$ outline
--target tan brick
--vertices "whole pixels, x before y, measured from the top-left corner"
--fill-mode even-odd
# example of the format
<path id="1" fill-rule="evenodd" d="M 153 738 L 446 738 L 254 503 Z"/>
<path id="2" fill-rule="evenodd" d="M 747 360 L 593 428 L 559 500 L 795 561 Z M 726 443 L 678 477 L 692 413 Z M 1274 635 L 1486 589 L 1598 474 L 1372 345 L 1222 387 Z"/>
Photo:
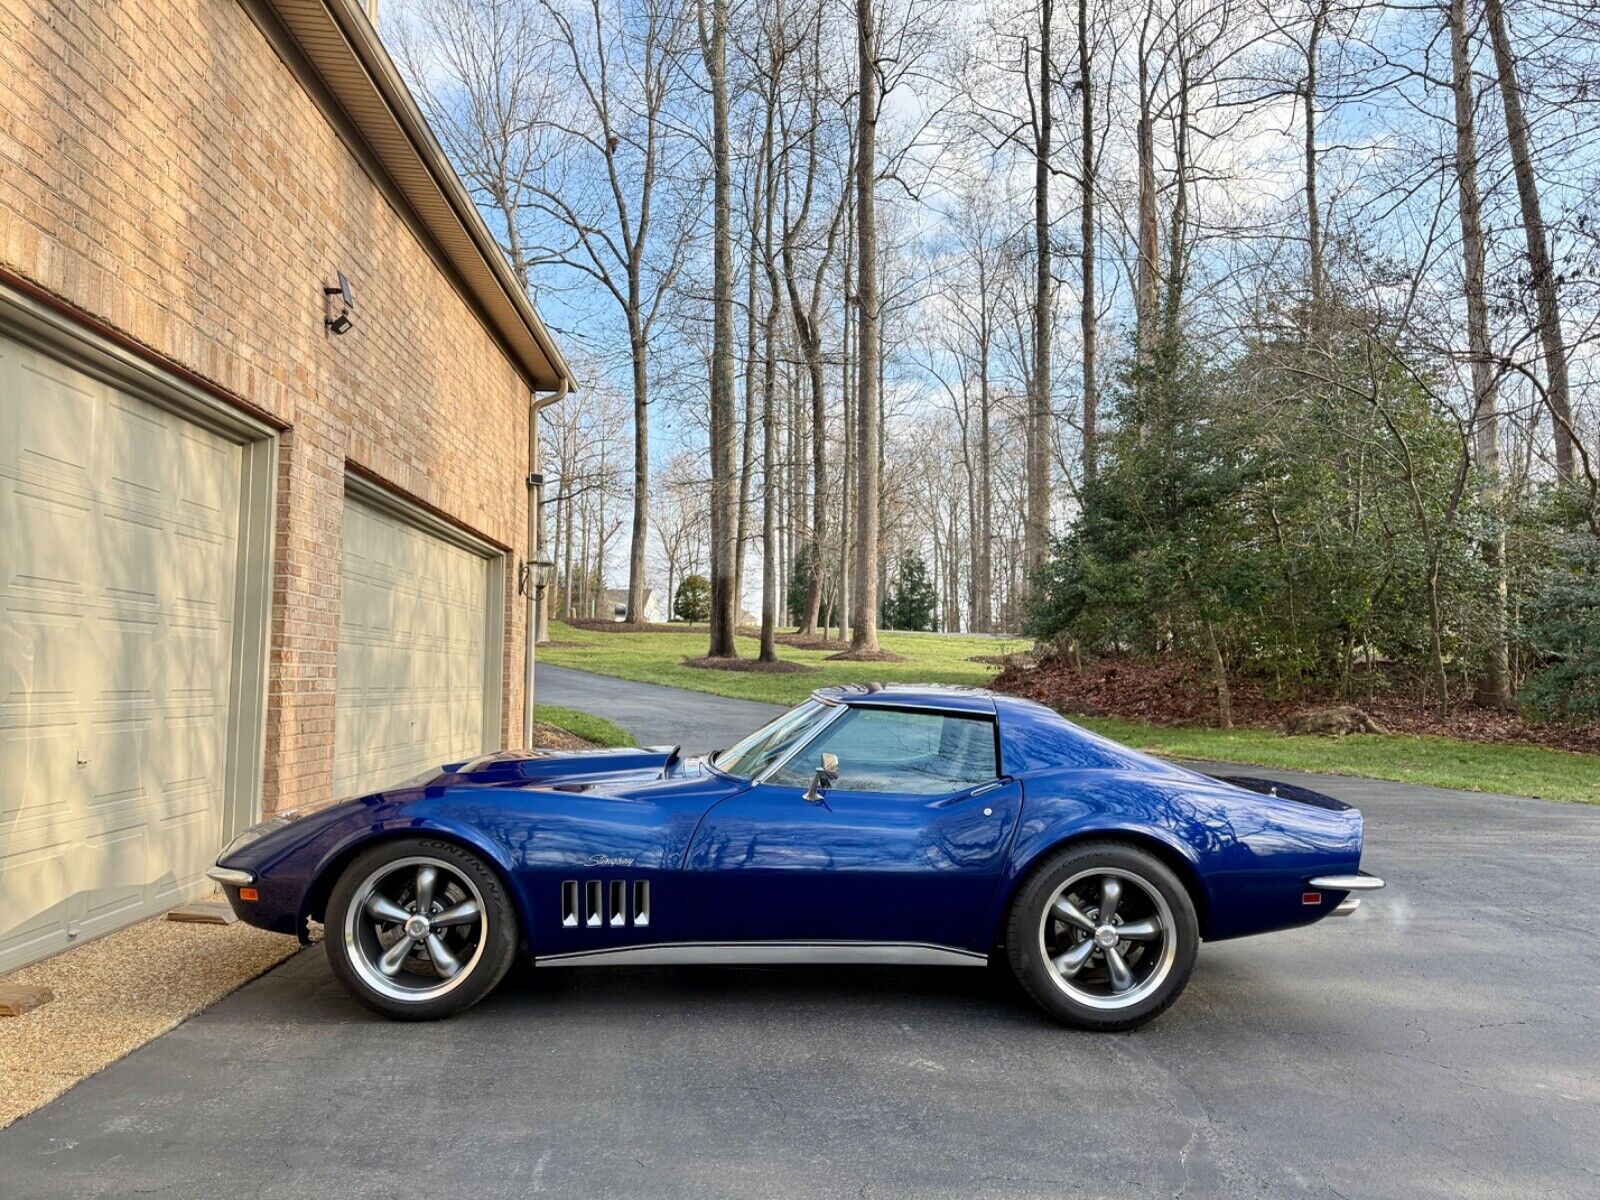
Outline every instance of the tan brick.
<path id="1" fill-rule="evenodd" d="M 331 781 L 342 491 L 346 462 L 355 463 L 501 547 L 520 547 L 525 534 L 526 389 L 508 359 L 236 0 L 156 0 L 113 6 L 98 0 L 0 0 L 0 255 L 6 268 L 282 422 L 268 697 L 265 808 L 326 802 Z M 513 569 L 506 570 L 502 736 L 508 744 L 519 736 L 522 636 Z M 353 281 L 355 328 L 342 339 L 324 335 L 322 289 L 340 269 Z"/>

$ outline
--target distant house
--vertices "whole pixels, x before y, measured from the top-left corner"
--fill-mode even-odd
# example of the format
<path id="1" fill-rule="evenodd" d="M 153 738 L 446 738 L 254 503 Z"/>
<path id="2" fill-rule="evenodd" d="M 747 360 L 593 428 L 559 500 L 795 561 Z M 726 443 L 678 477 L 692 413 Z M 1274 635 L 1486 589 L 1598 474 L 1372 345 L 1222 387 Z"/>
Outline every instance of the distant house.
<path id="1" fill-rule="evenodd" d="M 624 588 L 607 588 L 604 593 L 604 603 L 601 609 L 605 616 L 616 622 L 625 622 L 627 615 L 628 591 Z M 646 621 L 657 620 L 662 615 L 655 611 L 655 590 L 651 588 L 644 589 L 643 616 Z"/>

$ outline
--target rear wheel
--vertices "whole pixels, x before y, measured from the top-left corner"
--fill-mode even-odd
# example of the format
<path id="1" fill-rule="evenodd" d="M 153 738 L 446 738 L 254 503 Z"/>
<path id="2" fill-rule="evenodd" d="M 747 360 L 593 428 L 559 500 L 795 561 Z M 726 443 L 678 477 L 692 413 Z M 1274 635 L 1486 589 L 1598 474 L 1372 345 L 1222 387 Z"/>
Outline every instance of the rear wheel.
<path id="1" fill-rule="evenodd" d="M 1007 950 L 1014 973 L 1035 1001 L 1052 1015 L 1082 1029 L 1109 1031 L 1133 1028 L 1159 1015 L 1179 997 L 1192 971 L 1199 940 L 1195 909 L 1186 889 L 1166 865 L 1149 853 L 1122 842 L 1089 842 L 1069 847 L 1033 873 L 1014 901 L 1007 933 Z"/>
<path id="2" fill-rule="evenodd" d="M 452 843 L 419 838 L 385 842 L 359 855 L 344 871 L 330 897 L 325 925 L 327 953 L 335 974 L 358 1001 L 378 1013 L 401 1020 L 429 1020 L 451 1015 L 478 1002 L 500 982 L 514 958 L 517 942 L 516 919 L 499 878 L 476 856 Z"/>

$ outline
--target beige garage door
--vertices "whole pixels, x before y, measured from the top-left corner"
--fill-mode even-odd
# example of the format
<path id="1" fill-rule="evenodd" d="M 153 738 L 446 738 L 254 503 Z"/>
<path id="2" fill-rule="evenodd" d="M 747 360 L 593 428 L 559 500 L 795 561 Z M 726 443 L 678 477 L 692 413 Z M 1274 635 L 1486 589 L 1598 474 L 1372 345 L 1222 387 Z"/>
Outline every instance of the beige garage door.
<path id="1" fill-rule="evenodd" d="M 488 748 L 486 710 L 491 665 L 499 656 L 491 651 L 490 559 L 359 495 L 348 494 L 344 508 L 342 590 L 335 739 L 334 796 L 341 797 L 376 790 L 454 759 L 476 755 Z"/>
<path id="2" fill-rule="evenodd" d="M 222 832 L 243 450 L 222 437 L 16 343 L 0 338 L 0 769 L 0 971 L 184 900 L 209 887 L 202 874 L 219 848 Z"/>

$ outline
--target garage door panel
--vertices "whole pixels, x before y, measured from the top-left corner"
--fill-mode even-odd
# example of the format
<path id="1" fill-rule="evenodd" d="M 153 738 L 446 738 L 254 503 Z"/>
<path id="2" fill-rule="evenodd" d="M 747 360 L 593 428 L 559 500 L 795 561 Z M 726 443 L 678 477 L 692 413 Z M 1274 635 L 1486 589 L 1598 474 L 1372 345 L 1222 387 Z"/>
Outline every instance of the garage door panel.
<path id="1" fill-rule="evenodd" d="M 0 618 L 0 719 L 25 720 L 25 709 L 42 714 L 47 707 L 72 703 L 77 693 L 81 652 L 81 620 L 71 613 L 37 608 L 32 597 L 8 606 Z"/>
<path id="2" fill-rule="evenodd" d="M 238 501 L 237 475 L 228 471 L 226 461 L 228 450 L 181 427 L 178 432 L 183 467 L 175 492 L 183 517 L 191 529 L 210 533 L 218 542 L 229 540 Z"/>
<path id="3" fill-rule="evenodd" d="M 95 528 L 94 561 L 107 598 L 137 606 L 157 604 L 160 572 L 166 564 L 163 544 L 169 535 L 156 518 L 124 511 L 107 511 Z"/>
<path id="4" fill-rule="evenodd" d="M 48 718 L 42 717 L 28 728 L 0 728 L 0 775 L 7 783 L 0 791 L 0 844 L 9 844 L 11 840 L 32 827 L 50 827 L 68 817 L 74 808 L 75 794 L 79 789 L 74 762 L 75 730 L 70 719 L 47 724 Z"/>
<path id="5" fill-rule="evenodd" d="M 82 594 L 86 588 L 90 518 L 90 506 L 85 502 L 77 502 L 70 495 L 50 494 L 8 479 L 0 496 L 0 519 L 9 533 L 6 578 L 7 595 L 16 596 L 31 590 Z"/>
<path id="6" fill-rule="evenodd" d="M 449 760 L 478 753 L 485 747 L 484 708 L 488 666 L 489 560 L 353 495 L 346 503 L 334 786 L 336 796 L 381 788 Z"/>
<path id="7" fill-rule="evenodd" d="M 233 652 L 234 597 L 243 455 L 240 445 L 32 351 L 0 339 L 0 434 L 16 431 L 0 445 L 0 537 L 10 552 L 0 594 L 0 766 L 8 783 L 0 817 L 0 971 L 67 943 L 142 916 L 181 891 L 194 895 L 220 840 Z"/>
<path id="8" fill-rule="evenodd" d="M 0 347 L 0 402 L 10 410 L 11 420 L 4 422 L 14 431 L 15 463 L 21 477 L 41 477 L 55 483 L 73 483 L 87 491 L 103 388 L 98 383 L 44 357 L 25 352 L 11 343 Z"/>
<path id="9" fill-rule="evenodd" d="M 115 500 L 159 509 L 174 506 L 181 462 L 174 460 L 175 445 L 167 414 L 146 404 L 112 395 L 107 405 L 104 416 L 105 429 L 100 444 L 104 453 L 110 497 Z"/>

